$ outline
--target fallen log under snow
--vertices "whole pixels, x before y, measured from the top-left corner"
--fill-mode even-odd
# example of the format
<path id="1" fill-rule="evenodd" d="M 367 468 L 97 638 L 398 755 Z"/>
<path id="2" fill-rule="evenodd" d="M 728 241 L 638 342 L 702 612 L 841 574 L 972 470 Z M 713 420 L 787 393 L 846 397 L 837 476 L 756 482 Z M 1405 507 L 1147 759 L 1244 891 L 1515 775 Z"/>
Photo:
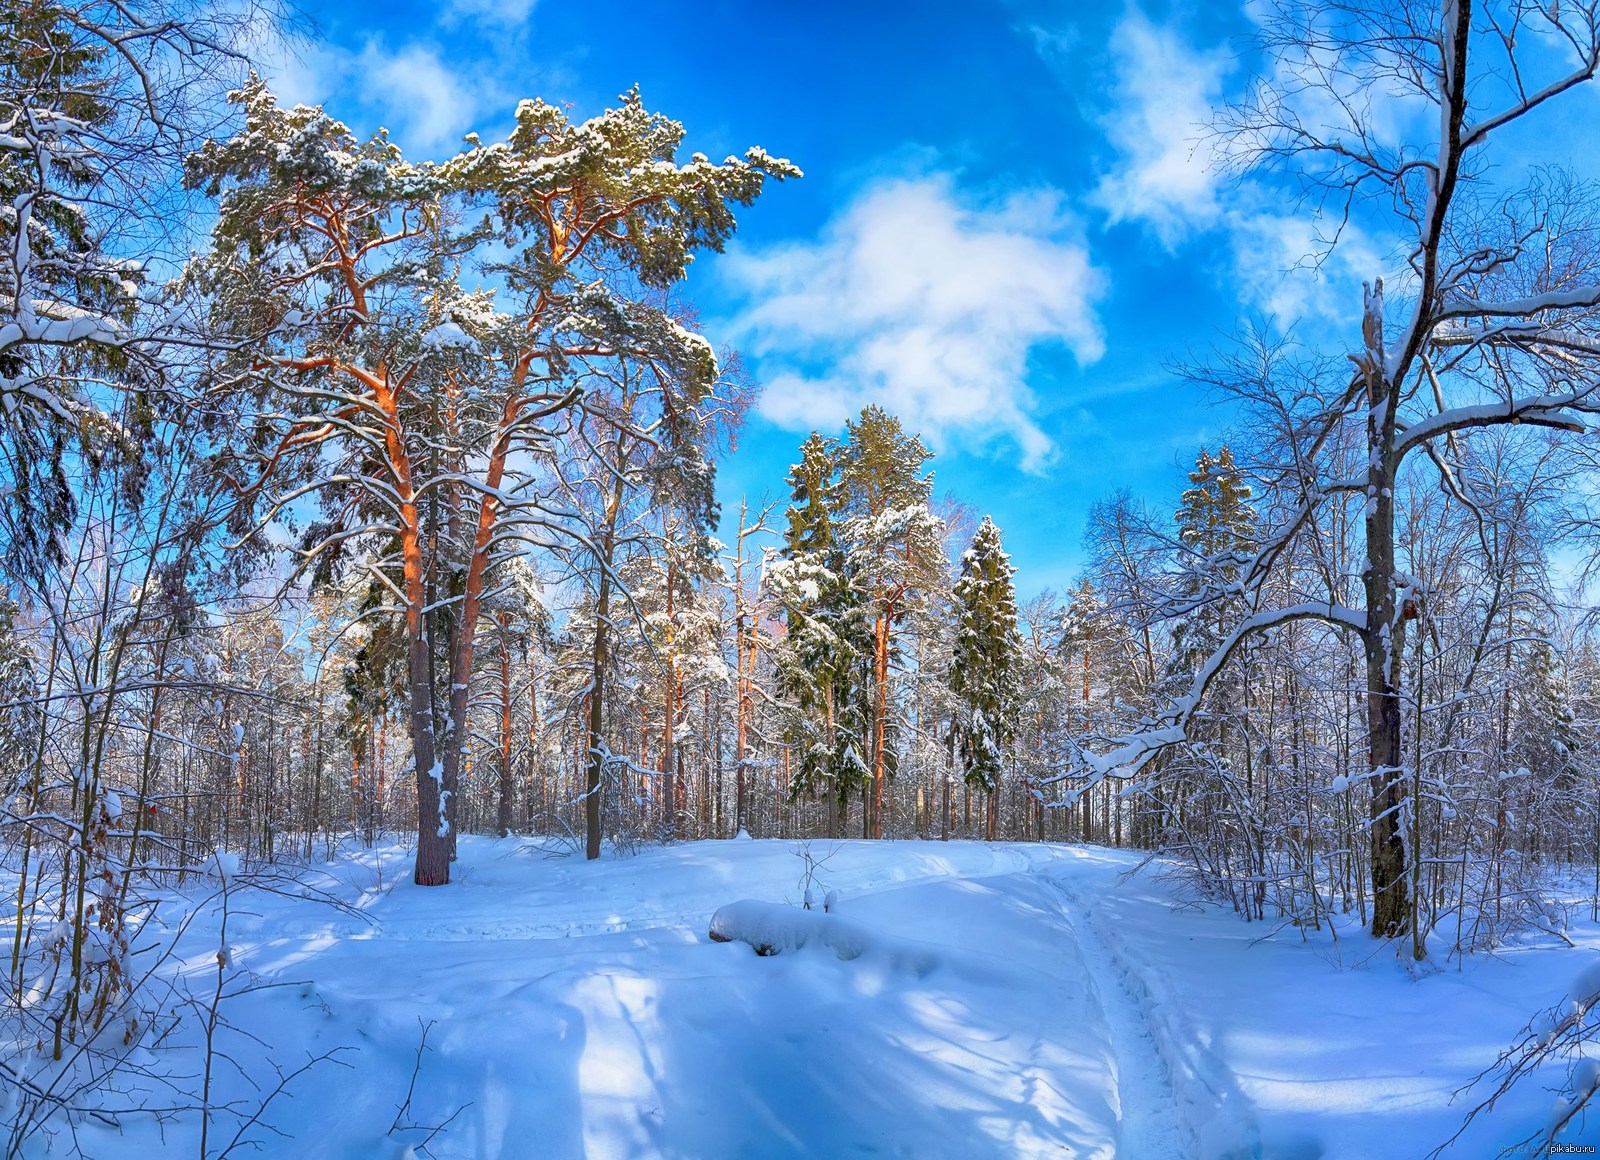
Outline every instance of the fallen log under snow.
<path id="1" fill-rule="evenodd" d="M 906 946 L 828 913 L 754 900 L 743 900 L 720 907 L 711 920 L 709 936 L 715 942 L 742 942 L 751 946 L 759 956 L 770 956 L 811 947 L 823 947 L 847 962 L 878 951 L 887 958 L 889 967 L 922 977 L 939 965 L 939 958 L 932 948 Z"/>

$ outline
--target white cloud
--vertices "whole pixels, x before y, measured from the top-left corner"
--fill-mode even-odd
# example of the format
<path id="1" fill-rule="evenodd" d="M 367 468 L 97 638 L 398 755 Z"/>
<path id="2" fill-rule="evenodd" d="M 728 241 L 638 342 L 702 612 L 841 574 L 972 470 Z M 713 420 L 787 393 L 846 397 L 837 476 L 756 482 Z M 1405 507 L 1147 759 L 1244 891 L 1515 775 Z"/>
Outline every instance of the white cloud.
<path id="1" fill-rule="evenodd" d="M 318 45 L 296 56 L 285 55 L 263 67 L 275 90 L 286 103 L 325 104 L 332 115 L 357 127 L 387 127 L 409 158 L 455 153 L 464 135 L 476 127 L 484 105 L 497 99 L 497 85 L 480 81 L 470 94 L 433 47 L 412 43 L 392 52 L 380 38 L 371 38 L 356 52 L 333 45 Z"/>
<path id="2" fill-rule="evenodd" d="M 1337 245 L 1330 250 L 1331 239 L 1309 209 L 1299 214 L 1276 212 L 1263 204 L 1254 212 L 1241 206 L 1229 210 L 1228 224 L 1240 300 L 1267 313 L 1283 325 L 1304 321 L 1354 325 L 1362 315 L 1361 284 L 1383 276 L 1393 292 L 1402 285 L 1403 273 L 1355 224 L 1344 223 Z M 1241 191 L 1241 203 L 1254 202 L 1261 191 L 1250 188 Z"/>
<path id="3" fill-rule="evenodd" d="M 355 65 L 368 80 L 367 99 L 374 108 L 383 111 L 386 125 L 394 129 L 408 154 L 414 155 L 456 151 L 464 135 L 473 129 L 479 101 L 463 89 L 455 72 L 446 67 L 433 49 L 413 44 L 393 53 L 388 52 L 376 38 L 366 44 Z"/>
<path id="4" fill-rule="evenodd" d="M 1188 44 L 1174 28 L 1154 25 L 1140 10 L 1131 7 L 1112 33 L 1111 48 L 1115 78 L 1115 103 L 1098 120 L 1118 155 L 1112 169 L 1103 176 L 1092 198 L 1112 222 L 1139 221 L 1148 225 L 1169 249 L 1195 228 L 1212 224 L 1218 213 L 1217 151 L 1204 126 L 1220 99 L 1231 62 L 1220 50 L 1200 50 Z"/>
<path id="5" fill-rule="evenodd" d="M 1110 223 L 1129 221 L 1144 224 L 1169 251 L 1196 234 L 1223 235 L 1231 261 L 1230 279 L 1239 301 L 1287 325 L 1301 321 L 1347 323 L 1361 315 L 1360 283 L 1385 275 L 1393 283 L 1397 265 L 1352 221 L 1324 221 L 1313 207 L 1287 204 L 1266 180 L 1232 180 L 1223 171 L 1228 143 L 1208 134 L 1206 126 L 1224 99 L 1233 64 L 1223 49 L 1194 46 L 1176 25 L 1156 25 L 1139 9 L 1131 6 L 1113 31 L 1110 48 L 1115 77 L 1112 106 L 1097 118 L 1116 157 L 1091 197 Z M 1351 96 L 1342 104 L 1308 86 L 1293 70 L 1308 67 L 1302 59 L 1279 65 L 1278 82 L 1295 97 L 1295 114 L 1309 125 L 1337 125 L 1336 113 L 1364 107 L 1364 99 Z M 1390 110 L 1370 123 L 1392 137 L 1409 110 Z"/>
<path id="6" fill-rule="evenodd" d="M 792 429 L 835 428 L 865 405 L 878 402 L 937 443 L 956 434 L 983 443 L 1006 437 L 1021 449 L 1024 468 L 1036 471 L 1050 459 L 1055 445 L 1031 417 L 1036 401 L 1027 381 L 1030 352 L 1047 344 L 1064 344 L 1082 365 L 1099 359 L 1105 344 L 1095 305 L 1106 285 L 1054 190 L 1017 192 L 998 204 L 978 206 L 959 199 L 946 175 L 884 181 L 865 191 L 832 221 L 817 242 L 730 253 L 718 268 L 748 296 L 750 304 L 734 323 L 738 340 L 757 360 L 767 379 L 760 410 L 771 420 Z"/>
<path id="7" fill-rule="evenodd" d="M 526 23 L 538 0 L 452 0 L 441 13 L 441 21 L 447 25 L 469 20 L 487 28 L 504 29 L 514 29 Z"/>

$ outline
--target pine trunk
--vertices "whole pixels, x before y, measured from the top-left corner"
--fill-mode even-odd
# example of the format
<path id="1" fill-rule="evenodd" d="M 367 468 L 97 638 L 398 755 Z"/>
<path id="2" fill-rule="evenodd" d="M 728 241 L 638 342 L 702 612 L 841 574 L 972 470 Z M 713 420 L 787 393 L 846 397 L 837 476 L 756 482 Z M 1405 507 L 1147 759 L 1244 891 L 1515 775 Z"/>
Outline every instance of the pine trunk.
<path id="1" fill-rule="evenodd" d="M 874 669 L 875 689 L 873 744 L 873 784 L 870 813 L 871 817 L 870 838 L 881 838 L 886 766 L 886 729 L 888 709 L 888 662 L 890 613 L 886 612 L 877 619 L 875 635 Z"/>
<path id="2" fill-rule="evenodd" d="M 407 637 L 408 701 L 417 801 L 417 844 L 413 881 L 421 887 L 448 884 L 451 846 L 443 772 L 437 758 L 432 687 L 432 665 L 424 613 L 426 598 L 419 513 L 412 488 L 409 457 L 399 435 L 396 400 L 384 377 L 376 398 L 389 420 L 385 430 L 385 450 L 400 499 L 401 544 Z"/>
<path id="3" fill-rule="evenodd" d="M 751 686 L 756 657 L 755 631 L 753 625 L 748 631 L 748 658 L 746 662 L 744 616 L 739 617 L 740 669 L 736 756 L 736 786 L 735 835 L 746 826 L 746 767 L 749 723 L 751 712 Z"/>

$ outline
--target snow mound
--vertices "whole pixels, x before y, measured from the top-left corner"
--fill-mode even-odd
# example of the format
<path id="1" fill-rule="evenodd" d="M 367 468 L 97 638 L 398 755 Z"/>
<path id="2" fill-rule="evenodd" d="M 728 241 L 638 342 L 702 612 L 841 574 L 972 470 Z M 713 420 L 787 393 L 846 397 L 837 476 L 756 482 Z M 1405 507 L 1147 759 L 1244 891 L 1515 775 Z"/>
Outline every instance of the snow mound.
<path id="1" fill-rule="evenodd" d="M 1591 1007 L 1600 996 L 1600 959 L 1596 959 L 1580 970 L 1574 979 L 1570 992 L 1571 999 L 1585 1008 Z"/>
<path id="2" fill-rule="evenodd" d="M 712 919 L 708 936 L 715 942 L 745 942 L 759 955 L 768 956 L 799 951 L 808 947 L 823 947 L 845 962 L 867 955 L 887 960 L 892 968 L 922 978 L 940 965 L 940 957 L 932 948 L 915 946 L 883 936 L 829 913 L 754 900 L 743 900 L 719 907 Z"/>

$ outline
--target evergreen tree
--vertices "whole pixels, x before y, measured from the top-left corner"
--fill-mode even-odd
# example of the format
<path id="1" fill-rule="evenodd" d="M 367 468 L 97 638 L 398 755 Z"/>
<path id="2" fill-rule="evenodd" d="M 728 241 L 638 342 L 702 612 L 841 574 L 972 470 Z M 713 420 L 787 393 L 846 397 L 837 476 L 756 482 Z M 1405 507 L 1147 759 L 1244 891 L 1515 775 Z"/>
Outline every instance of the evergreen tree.
<path id="1" fill-rule="evenodd" d="M 1253 493 L 1236 466 L 1230 450 L 1225 444 L 1214 458 L 1202 447 L 1175 516 L 1180 543 L 1189 551 L 1179 577 L 1177 619 L 1169 676 L 1173 692 L 1184 692 L 1201 663 L 1215 651 L 1242 608 L 1236 592 L 1242 568 L 1256 545 L 1256 514 L 1249 502 Z M 1245 681 L 1239 674 L 1250 658 L 1246 647 L 1212 693 L 1213 715 L 1220 720 L 1242 708 Z"/>
<path id="2" fill-rule="evenodd" d="M 1163 844 L 1188 851 L 1207 865 L 1219 885 L 1259 876 L 1259 855 L 1263 839 L 1260 820 L 1251 798 L 1253 778 L 1250 731 L 1243 709 L 1248 680 L 1241 672 L 1250 660 L 1248 647 L 1236 654 L 1228 671 L 1211 684 L 1207 708 L 1190 731 L 1190 743 L 1160 763 L 1145 790 L 1151 817 Z M 1172 647 L 1161 689 L 1169 697 L 1179 697 L 1190 689 L 1196 671 L 1212 656 L 1241 610 L 1236 588 L 1242 565 L 1254 545 L 1256 516 L 1249 502 L 1253 494 L 1235 465 L 1230 449 L 1225 444 L 1214 457 L 1202 446 L 1174 517 L 1180 545 L 1185 549 L 1173 593 Z M 1240 893 L 1224 884 L 1238 906 L 1259 915 L 1260 892 Z"/>
<path id="3" fill-rule="evenodd" d="M 1225 444 L 1214 458 L 1202 447 L 1175 516 L 1180 543 L 1189 551 L 1178 585 L 1179 621 L 1175 627 L 1173 661 L 1169 674 L 1169 687 L 1186 687 L 1201 662 L 1215 650 L 1237 609 L 1229 598 L 1255 542 L 1256 514 L 1250 503 L 1252 491 L 1235 465 L 1231 451 Z"/>
<path id="4" fill-rule="evenodd" d="M 1001 533 L 986 515 L 961 563 L 961 574 L 955 585 L 957 632 L 950 682 L 962 711 L 955 724 L 958 748 L 967 782 L 992 793 L 997 789 L 1003 766 L 1003 748 L 1015 739 L 1012 685 L 1021 647 L 1013 582 L 1014 570 L 1001 546 Z"/>
<path id="5" fill-rule="evenodd" d="M 789 787 L 793 797 L 828 795 L 834 830 L 837 826 L 837 812 L 871 776 L 861 743 L 869 720 L 867 665 L 872 644 L 868 612 L 849 571 L 849 558 L 834 529 L 839 499 L 836 455 L 815 432 L 802 447 L 802 460 L 789 473 L 792 496 L 782 558 L 768 569 L 767 584 L 783 606 L 788 638 L 777 659 L 779 697 L 792 708 L 785 739 L 800 753 Z"/>
<path id="6" fill-rule="evenodd" d="M 225 69 L 230 18 L 197 10 L 175 19 L 144 6 L 45 2 L 8 5 L 0 25 L 0 254 L 0 496 L 0 567 L 27 583 L 45 567 L 63 562 L 63 540 L 78 513 L 82 487 L 71 478 L 79 471 L 119 470 L 134 490 L 141 484 L 156 422 L 172 416 L 173 397 L 187 381 L 166 343 L 182 325 L 182 310 L 147 309 L 152 293 L 146 262 L 174 207 L 168 201 L 181 144 L 195 125 L 184 93 L 198 72 Z M 208 414 L 188 411 L 190 423 L 206 423 Z"/>
<path id="7" fill-rule="evenodd" d="M 1237 577 L 1239 565 L 1246 558 L 1241 548 L 1254 540 L 1255 514 L 1249 503 L 1253 490 L 1242 478 L 1228 446 L 1224 444 L 1214 458 L 1203 447 L 1197 457 L 1195 470 L 1188 475 L 1192 486 L 1183 493 L 1178 518 L 1180 540 L 1207 560 L 1216 560 L 1218 568 L 1230 576 Z"/>
<path id="8" fill-rule="evenodd" d="M 447 883 L 456 830 L 452 803 L 468 753 L 469 680 L 484 601 L 513 540 L 548 546 L 552 535 L 593 543 L 548 504 L 553 445 L 579 432 L 573 413 L 595 409 L 596 380 L 620 383 L 634 375 L 673 387 L 658 415 L 636 430 L 632 413 L 603 418 L 665 450 L 657 490 L 692 505 L 697 522 L 713 521 L 709 466 L 692 448 L 695 412 L 720 373 L 712 346 L 662 309 L 663 297 L 699 251 L 721 249 L 734 227 L 734 209 L 752 203 L 768 178 L 798 177 L 798 169 L 757 149 L 715 165 L 699 154 L 678 163 L 683 126 L 645 109 L 637 94 L 581 125 L 544 101 L 523 101 L 508 139 L 488 147 L 472 136 L 467 150 L 442 166 L 408 164 L 384 132 L 364 142 L 318 107 L 284 109 L 258 79 L 230 98 L 245 109 L 245 129 L 224 143 L 210 142 L 188 162 L 191 185 L 221 199 L 212 254 L 192 265 L 190 281 L 216 298 L 218 322 L 241 338 L 232 381 L 261 396 L 244 478 L 237 481 L 240 532 L 255 532 L 302 498 L 318 495 L 329 518 L 309 528 L 301 546 L 306 560 L 362 551 L 400 565 L 404 586 L 395 593 L 407 623 L 408 693 L 420 832 L 414 880 L 426 886 Z M 450 236 L 461 211 L 487 204 L 503 251 L 486 255 L 481 230 Z M 599 856 L 601 759 L 588 764 L 586 854 Z M 458 258 L 503 285 L 494 293 L 465 290 L 455 277 Z M 591 753 L 604 749 L 599 685 L 591 700 Z M 596 623 L 609 617 L 609 574 L 601 570 Z"/>
<path id="9" fill-rule="evenodd" d="M 39 687 L 38 664 L 31 650 L 18 632 L 17 619 L 20 610 L 7 594 L 0 590 L 0 794 L 8 797 L 18 789 L 28 765 L 35 755 L 44 718 Z"/>
<path id="10" fill-rule="evenodd" d="M 864 738 L 872 785 L 864 827 L 868 836 L 881 837 L 886 780 L 895 776 L 900 747 L 897 739 L 903 726 L 902 707 L 890 673 L 902 654 L 899 627 L 914 614 L 926 608 L 932 594 L 947 584 L 942 521 L 931 512 L 932 475 L 923 471 L 932 454 L 918 437 L 907 434 L 898 419 L 877 406 L 868 406 L 847 428 L 846 437 L 838 449 L 840 508 L 843 513 L 848 573 L 863 595 L 871 612 L 870 716 Z"/>

